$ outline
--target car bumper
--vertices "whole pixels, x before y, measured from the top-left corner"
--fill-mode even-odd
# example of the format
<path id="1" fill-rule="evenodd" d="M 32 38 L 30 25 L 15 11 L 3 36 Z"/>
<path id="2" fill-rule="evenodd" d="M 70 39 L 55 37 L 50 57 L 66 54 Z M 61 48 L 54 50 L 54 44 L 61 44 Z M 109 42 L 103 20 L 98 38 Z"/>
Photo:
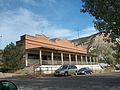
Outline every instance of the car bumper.
<path id="1" fill-rule="evenodd" d="M 79 72 L 76 74 L 80 75 L 81 74 L 86 74 L 83 72 Z"/>
<path id="2" fill-rule="evenodd" d="M 65 74 L 63 73 L 54 73 L 55 76 L 63 76 Z"/>

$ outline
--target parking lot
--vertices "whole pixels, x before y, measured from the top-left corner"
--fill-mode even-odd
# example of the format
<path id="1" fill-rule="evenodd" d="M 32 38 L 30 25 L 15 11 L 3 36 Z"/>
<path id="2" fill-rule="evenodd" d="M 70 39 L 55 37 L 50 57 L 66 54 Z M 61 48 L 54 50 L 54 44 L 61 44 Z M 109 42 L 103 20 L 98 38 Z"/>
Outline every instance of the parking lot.
<path id="1" fill-rule="evenodd" d="M 65 76 L 59 77 L 52 77 L 36 78 L 20 77 L 8 78 L 6 79 L 12 81 L 18 86 L 19 90 L 120 90 L 120 72 L 115 72 L 113 73 L 107 73 L 101 74 L 85 75 L 73 76 L 63 77 Z"/>

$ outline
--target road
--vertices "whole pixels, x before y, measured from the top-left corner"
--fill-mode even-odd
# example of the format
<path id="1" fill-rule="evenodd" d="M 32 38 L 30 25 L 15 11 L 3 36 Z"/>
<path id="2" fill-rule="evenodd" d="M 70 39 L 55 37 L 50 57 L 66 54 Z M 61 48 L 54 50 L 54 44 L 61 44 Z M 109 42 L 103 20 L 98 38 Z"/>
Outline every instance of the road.
<path id="1" fill-rule="evenodd" d="M 120 72 L 116 72 L 118 73 L 109 73 L 101 74 L 85 75 L 87 76 L 83 75 L 77 76 L 59 77 L 54 77 L 42 78 L 36 79 L 38 78 L 31 78 L 33 79 L 22 77 L 24 78 L 20 77 L 21 78 L 17 77 L 11 78 L 6 79 L 12 81 L 18 86 L 19 90 L 120 90 Z"/>

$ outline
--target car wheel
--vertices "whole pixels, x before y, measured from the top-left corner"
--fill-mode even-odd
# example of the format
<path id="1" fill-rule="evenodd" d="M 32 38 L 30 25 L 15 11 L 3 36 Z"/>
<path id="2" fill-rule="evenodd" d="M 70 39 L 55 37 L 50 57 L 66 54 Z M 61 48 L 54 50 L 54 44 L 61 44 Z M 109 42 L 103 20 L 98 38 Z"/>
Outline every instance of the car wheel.
<path id="1" fill-rule="evenodd" d="M 84 72 L 84 76 L 85 75 L 88 73 Z"/>
<path id="2" fill-rule="evenodd" d="M 63 75 L 68 76 L 68 72 L 64 72 L 66 73 Z"/>
<path id="3" fill-rule="evenodd" d="M 77 72 L 75 72 L 74 75 L 77 76 Z"/>
<path id="4" fill-rule="evenodd" d="M 92 72 L 88 73 L 91 74 L 92 74 Z"/>

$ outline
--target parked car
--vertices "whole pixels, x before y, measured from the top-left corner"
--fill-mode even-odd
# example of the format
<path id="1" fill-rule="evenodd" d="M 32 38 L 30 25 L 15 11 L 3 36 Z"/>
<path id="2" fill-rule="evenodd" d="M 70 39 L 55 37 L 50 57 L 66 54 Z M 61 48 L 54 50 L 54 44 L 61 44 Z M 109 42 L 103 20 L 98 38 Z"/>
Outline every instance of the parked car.
<path id="1" fill-rule="evenodd" d="M 82 74 L 86 75 L 87 74 L 92 74 L 93 71 L 89 68 L 87 67 L 83 67 L 85 68 L 80 68 L 77 72 L 78 75 Z"/>
<path id="2" fill-rule="evenodd" d="M 120 65 L 114 65 L 114 70 L 120 70 Z"/>
<path id="3" fill-rule="evenodd" d="M 75 65 L 71 65 L 67 64 L 69 65 L 63 65 L 59 68 L 56 70 L 55 71 L 54 75 L 55 73 L 55 76 L 62 75 L 66 76 L 71 75 L 77 75 L 77 67 Z"/>

